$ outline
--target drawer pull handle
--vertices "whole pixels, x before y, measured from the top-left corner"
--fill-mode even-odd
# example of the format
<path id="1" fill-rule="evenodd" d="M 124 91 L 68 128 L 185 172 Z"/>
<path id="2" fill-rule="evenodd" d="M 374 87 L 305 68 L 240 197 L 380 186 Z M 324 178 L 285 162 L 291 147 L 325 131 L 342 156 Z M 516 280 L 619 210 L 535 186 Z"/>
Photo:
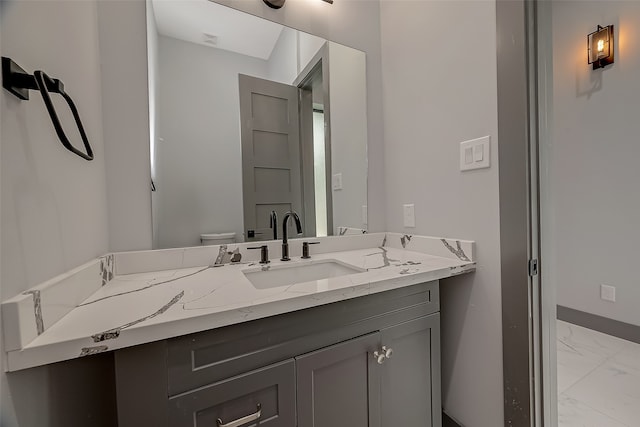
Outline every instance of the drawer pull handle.
<path id="1" fill-rule="evenodd" d="M 257 405 L 257 411 L 254 413 L 238 419 L 225 424 L 219 417 L 217 420 L 217 427 L 238 427 L 248 423 L 252 421 L 258 420 L 261 416 L 261 405 L 259 402 Z"/>

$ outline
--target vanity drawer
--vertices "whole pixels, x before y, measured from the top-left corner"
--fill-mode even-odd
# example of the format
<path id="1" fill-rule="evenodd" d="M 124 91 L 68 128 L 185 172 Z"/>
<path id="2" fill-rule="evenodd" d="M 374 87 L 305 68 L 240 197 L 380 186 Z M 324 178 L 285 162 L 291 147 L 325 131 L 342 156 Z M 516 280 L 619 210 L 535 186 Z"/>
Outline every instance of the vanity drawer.
<path id="1" fill-rule="evenodd" d="M 176 338 L 169 340 L 167 346 L 168 384 L 168 395 L 173 396 L 231 377 L 311 351 L 430 314 L 439 311 L 439 283 L 434 281 L 321 306 Z"/>
<path id="2" fill-rule="evenodd" d="M 255 426 L 274 427 L 290 427 L 295 425 L 295 361 L 292 359 L 210 385 L 170 398 L 168 411 L 169 427 L 199 427 L 208 426 L 251 427 Z"/>

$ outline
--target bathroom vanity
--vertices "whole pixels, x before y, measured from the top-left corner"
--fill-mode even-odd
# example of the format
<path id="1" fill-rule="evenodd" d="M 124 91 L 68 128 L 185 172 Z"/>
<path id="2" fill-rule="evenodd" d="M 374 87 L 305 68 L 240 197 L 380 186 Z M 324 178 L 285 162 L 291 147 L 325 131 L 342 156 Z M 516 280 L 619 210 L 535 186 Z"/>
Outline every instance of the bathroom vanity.
<path id="1" fill-rule="evenodd" d="M 279 261 L 280 241 L 267 241 L 271 262 L 260 264 L 260 251 L 248 250 L 251 244 L 239 244 L 110 254 L 42 284 L 3 303 L 2 310 L 8 370 L 13 371 L 114 350 L 119 426 L 194 426 L 243 427 L 255 425 L 276 426 L 441 426 L 440 368 L 439 287 L 445 278 L 475 271 L 474 242 L 387 233 L 315 238 L 310 260 L 301 258 L 304 239 L 290 240 L 291 261 Z"/>
<path id="2" fill-rule="evenodd" d="M 431 282 L 334 303 L 278 316 L 120 350 L 116 351 L 116 365 L 119 426 L 235 426 L 254 425 L 251 420 L 267 427 L 316 426 L 356 427 L 377 426 L 441 426 L 438 280 Z"/>

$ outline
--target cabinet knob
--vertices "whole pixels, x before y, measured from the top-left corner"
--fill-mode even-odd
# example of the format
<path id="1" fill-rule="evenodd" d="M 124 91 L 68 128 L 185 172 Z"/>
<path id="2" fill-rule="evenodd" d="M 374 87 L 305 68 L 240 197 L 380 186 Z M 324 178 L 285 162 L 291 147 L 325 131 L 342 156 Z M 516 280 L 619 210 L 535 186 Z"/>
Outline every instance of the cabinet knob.
<path id="1" fill-rule="evenodd" d="M 389 359 L 391 358 L 393 354 L 393 350 L 392 348 L 388 348 L 385 346 L 383 346 L 382 349 L 382 351 L 386 358 Z"/>
<path id="2" fill-rule="evenodd" d="M 373 354 L 373 356 L 376 360 L 379 365 L 383 364 L 386 358 L 385 354 L 377 351 L 376 350 Z"/>

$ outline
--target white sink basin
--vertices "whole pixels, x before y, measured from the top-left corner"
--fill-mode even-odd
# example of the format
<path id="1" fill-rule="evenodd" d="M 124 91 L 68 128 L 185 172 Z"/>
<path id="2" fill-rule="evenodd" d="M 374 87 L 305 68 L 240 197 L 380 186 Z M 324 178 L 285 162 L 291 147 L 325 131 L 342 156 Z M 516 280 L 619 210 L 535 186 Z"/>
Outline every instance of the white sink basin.
<path id="1" fill-rule="evenodd" d="M 255 288 L 260 289 L 265 289 L 284 286 L 353 274 L 364 272 L 367 270 L 345 264 L 336 260 L 320 260 L 322 261 L 306 262 L 292 262 L 291 264 L 272 266 L 266 265 L 266 266 L 249 269 L 242 271 Z"/>

